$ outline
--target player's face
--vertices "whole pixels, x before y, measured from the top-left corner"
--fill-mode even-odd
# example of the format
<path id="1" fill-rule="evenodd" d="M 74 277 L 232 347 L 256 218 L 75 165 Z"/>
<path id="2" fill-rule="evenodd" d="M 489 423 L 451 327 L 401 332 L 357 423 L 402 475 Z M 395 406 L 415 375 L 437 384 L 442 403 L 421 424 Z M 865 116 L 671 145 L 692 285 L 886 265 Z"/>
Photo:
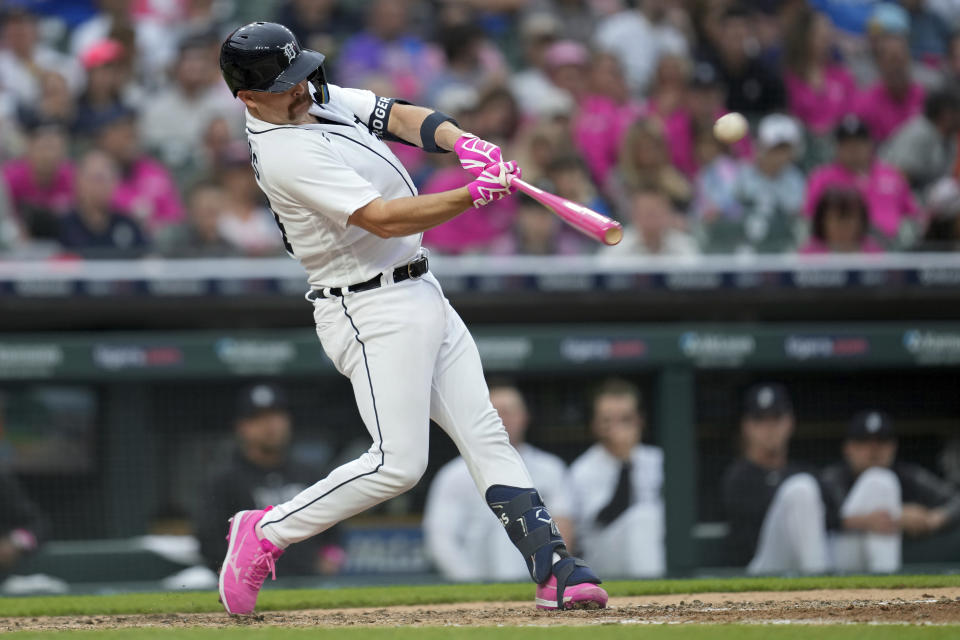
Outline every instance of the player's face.
<path id="1" fill-rule="evenodd" d="M 257 449 L 262 452 L 272 454 L 282 453 L 289 444 L 291 433 L 290 417 L 287 413 L 279 411 L 268 411 L 241 421 L 238 425 L 239 435 L 245 447 Z"/>
<path id="2" fill-rule="evenodd" d="M 792 415 L 787 415 L 750 418 L 745 418 L 742 423 L 742 432 L 745 448 L 749 451 L 760 451 L 768 453 L 782 453 L 786 448 L 793 431 L 794 421 Z"/>
<path id="3" fill-rule="evenodd" d="M 597 439 L 616 457 L 620 459 L 626 459 L 633 447 L 639 443 L 641 437 L 643 422 L 638 409 L 636 399 L 629 394 L 617 395 L 610 394 L 598 397 L 595 402 L 593 428 Z"/>
<path id="4" fill-rule="evenodd" d="M 245 91 L 241 91 L 238 95 L 251 110 L 252 114 L 259 119 L 275 124 L 288 124 L 297 122 L 306 115 L 312 103 L 308 88 L 308 81 L 304 80 L 284 92 L 276 93 Z"/>
<path id="5" fill-rule="evenodd" d="M 874 440 L 849 440 L 844 443 L 844 457 L 853 472 L 858 474 L 872 467 L 888 468 L 892 466 L 896 453 L 897 443 L 893 440 Z"/>
<path id="6" fill-rule="evenodd" d="M 490 400 L 500 417 L 507 431 L 511 444 L 516 445 L 523 442 L 528 422 L 528 415 L 524 400 L 517 390 L 509 387 L 493 388 L 490 393 Z"/>

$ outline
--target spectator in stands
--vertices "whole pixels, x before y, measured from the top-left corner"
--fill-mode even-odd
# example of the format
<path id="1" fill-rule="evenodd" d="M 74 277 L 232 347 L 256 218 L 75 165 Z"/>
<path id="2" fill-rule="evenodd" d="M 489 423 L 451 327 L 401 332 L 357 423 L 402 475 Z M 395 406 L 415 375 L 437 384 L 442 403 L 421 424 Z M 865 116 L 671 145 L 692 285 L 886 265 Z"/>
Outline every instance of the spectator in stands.
<path id="1" fill-rule="evenodd" d="M 782 114 L 771 114 L 761 120 L 757 130 L 757 155 L 753 162 L 740 164 L 731 186 L 732 198 L 735 203 L 727 216 L 718 216 L 702 224 L 701 230 L 705 235 L 702 245 L 706 251 L 731 253 L 741 251 L 768 253 L 790 252 L 796 249 L 802 233 L 802 218 L 800 214 L 805 190 L 805 177 L 794 163 L 803 145 L 802 132 L 794 119 Z"/>
<path id="2" fill-rule="evenodd" d="M 240 255 L 239 250 L 220 235 L 219 221 L 223 212 L 226 198 L 223 188 L 215 182 L 206 181 L 194 184 L 187 192 L 187 220 L 161 230 L 157 234 L 155 245 L 161 254 L 170 257 L 226 257 Z"/>
<path id="3" fill-rule="evenodd" d="M 696 255 L 698 251 L 697 243 L 693 237 L 684 230 L 685 222 L 675 208 L 667 194 L 653 187 L 639 187 L 632 192 L 629 201 L 628 217 L 621 242 L 604 250 L 600 255 L 607 256 L 627 256 L 631 255 L 684 257 Z"/>
<path id="4" fill-rule="evenodd" d="M 208 122 L 218 116 L 225 116 L 234 127 L 243 122 L 236 104 L 219 75 L 219 69 L 213 61 L 210 50 L 220 44 L 206 37 L 197 37 L 184 41 L 174 68 L 172 84 L 160 90 L 148 99 L 140 117 L 140 137 L 147 149 L 157 152 L 161 160 L 174 170 L 188 162 Z"/>
<path id="5" fill-rule="evenodd" d="M 809 8 L 804 8 L 791 23 L 785 34 L 784 51 L 785 70 L 784 75 L 790 112 L 794 115 L 816 136 L 827 136 L 832 132 L 838 122 L 847 112 L 856 94 L 855 80 L 846 68 L 835 59 L 833 47 L 833 26 L 828 16 Z"/>
<path id="6" fill-rule="evenodd" d="M 518 103 L 522 113 L 530 117 L 540 116 L 544 108 L 549 109 L 551 105 L 570 100 L 569 96 L 550 82 L 547 73 L 546 51 L 558 38 L 561 26 L 552 12 L 538 11 L 525 17 L 520 26 L 520 34 L 523 47 L 524 65 L 521 70 L 511 75 L 508 81 L 510 89 Z"/>
<path id="7" fill-rule="evenodd" d="M 3 168 L 3 174 L 19 224 L 27 239 L 40 240 L 56 239 L 59 233 L 58 222 L 72 206 L 74 191 L 74 168 L 67 155 L 67 134 L 59 124 L 32 123 L 28 133 L 28 144 L 25 156 L 7 163 Z"/>
<path id="8" fill-rule="evenodd" d="M 359 30 L 360 24 L 354 11 L 345 3 L 334 0 L 287 0 L 279 6 L 275 21 L 288 27 L 296 36 L 302 47 L 324 52 L 331 58 L 335 57 L 342 41 Z"/>
<path id="9" fill-rule="evenodd" d="M 878 253 L 884 249 L 872 238 L 869 214 L 866 201 L 857 189 L 839 185 L 830 187 L 822 191 L 814 212 L 809 240 L 799 251 L 805 254 L 848 253 Z"/>
<path id="10" fill-rule="evenodd" d="M 62 247 L 89 257 L 119 257 L 140 255 L 148 244 L 148 239 L 138 223 L 133 219 L 117 211 L 111 203 L 119 183 L 119 169 L 113 159 L 106 153 L 98 150 L 93 150 L 86 153 L 78 162 L 75 189 L 75 209 L 60 220 L 59 237 Z"/>
<path id="11" fill-rule="evenodd" d="M 127 102 L 124 97 L 124 72 L 121 63 L 125 55 L 123 45 L 117 41 L 108 39 L 93 43 L 81 56 L 81 60 L 87 73 L 87 81 L 85 89 L 78 102 L 75 132 L 82 135 L 91 135 L 90 127 L 98 122 L 103 115 L 123 106 Z"/>
<path id="12" fill-rule="evenodd" d="M 900 236 L 911 237 L 910 228 L 916 225 L 920 212 L 907 182 L 897 169 L 875 158 L 873 144 L 868 130 L 862 121 L 854 115 L 848 114 L 840 122 L 835 133 L 836 153 L 834 162 L 820 167 L 810 174 L 804 208 L 805 216 L 811 218 L 824 190 L 831 186 L 844 186 L 860 189 L 865 198 L 872 228 L 883 238 L 890 243 Z"/>
<path id="13" fill-rule="evenodd" d="M 483 213 L 470 211 L 442 225 L 426 231 L 423 236 L 424 245 L 441 253 L 456 255 L 488 251 L 495 242 L 508 231 L 516 218 L 519 205 L 516 197 L 502 199 L 487 205 Z M 451 154 L 438 159 L 438 168 L 427 181 L 420 193 L 437 193 L 463 186 L 464 173 L 456 157 Z M 498 252 L 506 251 L 515 245 L 504 239 Z M 516 246 L 517 252 L 522 250 Z"/>
<path id="14" fill-rule="evenodd" d="M 431 81 L 424 96 L 427 103 L 435 105 L 438 94 L 449 87 L 458 87 L 488 89 L 505 81 L 508 74 L 508 68 L 500 50 L 489 41 L 482 30 L 474 24 L 468 23 L 449 26 L 440 31 L 439 36 L 446 64 Z"/>
<path id="15" fill-rule="evenodd" d="M 628 192 L 639 189 L 651 189 L 663 192 L 678 208 L 686 208 L 693 195 L 691 184 L 677 169 L 670 164 L 662 129 L 655 120 L 639 119 L 630 126 L 622 140 L 616 173 L 611 174 L 606 190 L 617 207 L 623 211 L 630 211 L 627 201 Z"/>
<path id="16" fill-rule="evenodd" d="M 42 80 L 44 71 L 52 71 L 62 74 L 68 83 L 71 93 L 76 93 L 80 88 L 83 78 L 82 71 L 75 60 L 41 43 L 39 39 L 36 16 L 22 8 L 9 8 L 0 15 L 2 22 L 0 29 L 0 85 L 13 96 L 18 106 L 31 107 L 41 98 Z"/>
<path id="17" fill-rule="evenodd" d="M 706 53 L 702 59 L 713 64 L 718 70 L 721 80 L 727 87 L 726 106 L 728 110 L 741 112 L 749 118 L 758 118 L 768 113 L 786 108 L 786 95 L 781 77 L 759 55 L 759 47 L 751 29 L 751 14 L 746 10 L 735 5 L 725 10 L 721 17 L 717 41 L 713 43 L 713 50 Z"/>
<path id="18" fill-rule="evenodd" d="M 660 56 L 665 49 L 686 51 L 686 41 L 682 32 L 674 23 L 675 13 L 670 11 L 670 3 L 664 0 L 647 0 L 630 8 L 624 8 L 603 18 L 599 23 L 594 34 L 594 45 L 599 50 L 612 53 L 618 58 L 625 72 L 632 93 L 639 95 L 645 93 L 652 78 Z"/>
<path id="19" fill-rule="evenodd" d="M 642 397 L 636 385 L 624 380 L 611 379 L 602 383 L 592 399 L 592 431 L 597 442 L 573 462 L 570 473 L 571 487 L 574 492 L 577 536 L 586 561 L 599 572 L 612 577 L 648 577 L 662 575 L 665 570 L 663 484 L 663 451 L 658 447 L 641 444 L 645 423 Z"/>
<path id="20" fill-rule="evenodd" d="M 151 231 L 179 221 L 183 216 L 183 210 L 176 184 L 166 167 L 143 152 L 140 146 L 136 124 L 136 113 L 120 105 L 110 111 L 102 112 L 91 127 L 96 136 L 96 146 L 110 155 L 120 168 L 120 181 L 111 201 L 114 208 L 135 218 L 141 226 Z"/>
<path id="21" fill-rule="evenodd" d="M 274 215 L 263 202 L 263 196 L 256 183 L 254 174 L 251 166 L 246 145 L 237 143 L 232 149 L 218 177 L 225 191 L 224 210 L 219 219 L 218 223 L 220 235 L 246 255 L 276 255 L 283 251 L 283 240 Z"/>
<path id="22" fill-rule="evenodd" d="M 442 67 L 442 56 L 418 36 L 411 34 L 408 0 L 373 0 L 368 7 L 364 30 L 345 41 L 339 57 L 336 77 L 349 78 L 352 86 L 363 87 L 380 76 L 390 81 L 395 89 L 397 97 L 416 102 L 422 101 L 423 92 Z"/>
<path id="23" fill-rule="evenodd" d="M 909 14 L 910 28 L 909 43 L 911 56 L 921 62 L 932 66 L 940 63 L 947 55 L 951 33 L 951 28 L 940 16 L 929 8 L 927 0 L 899 0 L 899 2 Z"/>
<path id="24" fill-rule="evenodd" d="M 843 446 L 843 462 L 829 467 L 822 472 L 821 479 L 832 521 L 836 523 L 837 531 L 833 537 L 834 555 L 837 570 L 845 572 L 895 572 L 901 567 L 901 534 L 915 537 L 935 534 L 960 522 L 960 491 L 930 472 L 918 466 L 896 461 L 897 443 L 892 421 L 888 415 L 878 411 L 866 411 L 855 416 L 848 428 Z"/>
<path id="25" fill-rule="evenodd" d="M 513 197 L 517 202 L 518 206 L 512 226 L 507 232 L 500 235 L 489 244 L 488 252 L 492 255 L 575 255 L 584 253 L 589 250 L 582 236 L 568 227 L 553 213 L 525 194 L 517 194 Z"/>
<path id="26" fill-rule="evenodd" d="M 527 578 L 525 567 L 516 561 L 514 548 L 501 523 L 475 489 L 474 481 L 463 458 L 457 457 L 442 467 L 432 481 L 427 497 L 423 520 L 426 550 L 445 578 L 457 581 L 518 581 Z M 526 434 L 530 419 L 528 408 L 521 392 L 510 383 L 493 383 L 490 388 L 490 400 L 502 420 L 511 444 L 517 449 L 524 461 L 536 486 L 543 488 L 542 498 L 568 545 L 575 544 L 573 522 L 574 509 L 566 465 L 560 458 L 527 443 Z"/>
<path id="27" fill-rule="evenodd" d="M 580 100 L 572 123 L 573 141 L 579 152 L 586 162 L 594 181 L 598 185 L 605 184 L 611 171 L 616 166 L 623 136 L 630 125 L 643 114 L 643 104 L 631 98 L 619 60 L 613 54 L 601 52 L 592 57 L 586 79 L 587 93 Z"/>
<path id="28" fill-rule="evenodd" d="M 570 40 L 562 40 L 551 44 L 544 54 L 548 78 L 552 85 L 566 94 L 576 103 L 582 100 L 587 90 L 587 86 L 583 79 L 588 76 L 590 55 L 585 46 L 578 42 Z"/>
<path id="29" fill-rule="evenodd" d="M 280 388 L 264 383 L 258 383 L 243 389 L 240 394 L 234 419 L 235 446 L 228 460 L 213 467 L 206 478 L 194 520 L 195 534 L 200 542 L 200 551 L 208 566 L 216 572 L 222 562 L 226 549 L 225 533 L 228 519 L 238 511 L 246 509 L 262 509 L 288 500 L 314 482 L 317 470 L 301 464 L 291 457 L 292 420 L 286 397 Z M 345 553 L 339 545 L 339 534 L 336 527 L 291 548 L 279 562 L 286 575 L 337 574 L 345 564 Z"/>
<path id="30" fill-rule="evenodd" d="M 726 88 L 714 65 L 705 61 L 699 61 L 694 65 L 687 92 L 684 107 L 689 115 L 686 131 L 671 132 L 670 123 L 666 123 L 667 135 L 676 136 L 670 140 L 671 155 L 677 168 L 693 167 L 693 176 L 703 164 L 696 143 L 712 136 L 712 129 L 715 121 L 727 111 L 725 104 Z M 734 157 L 745 160 L 753 156 L 752 138 L 748 135 L 728 147 L 728 152 Z M 678 163 L 680 156 L 684 160 Z"/>
<path id="31" fill-rule="evenodd" d="M 960 131 L 960 92 L 954 87 L 931 92 L 925 99 L 924 111 L 914 116 L 895 131 L 881 150 L 880 157 L 886 162 L 900 169 L 915 190 L 924 190 L 939 179 L 945 176 L 954 168 L 957 158 L 957 136 Z"/>
<path id="32" fill-rule="evenodd" d="M 36 550 L 45 536 L 49 526 L 46 517 L 25 492 L 18 479 L 6 465 L 0 465 L 0 494 L 4 505 L 0 512 L 0 580 L 12 573 L 17 563 L 27 555 Z M 5 408 L 0 397 L 0 441 L 4 440 L 4 430 Z"/>
<path id="33" fill-rule="evenodd" d="M 693 146 L 693 129 L 689 101 L 692 61 L 684 54 L 664 52 L 659 61 L 642 117 L 654 118 L 660 121 L 670 154 L 671 164 L 692 179 L 696 174 L 697 166 Z M 717 97 L 718 108 L 722 109 L 723 95 Z"/>
<path id="34" fill-rule="evenodd" d="M 960 186 L 956 178 L 948 177 L 940 180 L 931 187 L 927 196 L 927 203 L 929 215 L 928 225 L 918 248 L 924 251 L 938 251 L 945 252 L 960 251 Z"/>
<path id="35" fill-rule="evenodd" d="M 728 544 L 732 562 L 745 567 L 750 574 L 798 573 L 822 573 L 828 569 L 828 549 L 824 503 L 817 481 L 805 466 L 789 460 L 789 441 L 794 431 L 795 421 L 791 399 L 784 386 L 774 383 L 762 383 L 751 387 L 746 394 L 740 427 L 741 457 L 726 469 L 722 482 L 723 503 L 730 528 Z"/>
<path id="36" fill-rule="evenodd" d="M 857 114 L 866 125 L 873 139 L 878 142 L 886 140 L 892 132 L 912 117 L 923 110 L 925 90 L 919 83 L 913 80 L 911 72 L 911 60 L 906 38 L 891 34 L 882 36 L 878 41 L 874 52 L 876 64 L 880 77 L 879 82 L 861 92 L 854 102 L 853 112 Z"/>
<path id="37" fill-rule="evenodd" d="M 730 147 L 720 142 L 710 129 L 696 129 L 694 133 L 696 160 L 699 168 L 694 185 L 694 197 L 690 210 L 693 220 L 704 230 L 710 227 L 718 229 L 723 225 L 730 223 L 736 224 L 741 219 L 741 206 L 734 194 L 734 188 L 737 175 L 740 169 L 739 164 L 732 156 Z"/>
<path id="38" fill-rule="evenodd" d="M 136 55 L 132 57 L 137 67 L 134 71 L 144 85 L 150 89 L 158 89 L 158 82 L 175 58 L 179 41 L 176 31 L 149 17 L 142 17 L 135 20 L 131 13 L 133 5 L 129 0 L 97 0 L 99 11 L 96 15 L 76 27 L 71 35 L 69 47 L 72 55 L 78 58 L 94 44 L 108 38 L 119 40 L 124 46 L 131 45 L 131 54 L 135 51 Z"/>
<path id="39" fill-rule="evenodd" d="M 510 145 L 514 140 L 520 127 L 521 115 L 518 105 L 511 92 L 505 87 L 501 85 L 493 85 L 477 97 L 476 111 L 473 115 L 474 127 L 472 131 L 477 136 L 500 145 Z"/>
<path id="40" fill-rule="evenodd" d="M 42 71 L 39 78 L 40 96 L 35 103 L 28 105 L 21 104 L 18 109 L 18 114 L 20 122 L 28 126 L 33 123 L 42 122 L 58 125 L 70 131 L 76 119 L 76 104 L 65 77 L 58 71 Z"/>

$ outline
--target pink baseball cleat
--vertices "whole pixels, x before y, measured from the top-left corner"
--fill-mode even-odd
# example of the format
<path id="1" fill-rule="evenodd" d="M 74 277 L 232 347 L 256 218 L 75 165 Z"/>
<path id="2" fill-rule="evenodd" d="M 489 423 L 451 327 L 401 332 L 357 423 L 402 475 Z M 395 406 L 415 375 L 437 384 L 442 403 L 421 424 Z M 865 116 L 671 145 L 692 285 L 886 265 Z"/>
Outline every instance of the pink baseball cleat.
<path id="1" fill-rule="evenodd" d="M 284 552 L 266 539 L 259 539 L 254 527 L 271 507 L 261 510 L 238 511 L 230 520 L 230 529 L 227 537 L 228 545 L 226 556 L 219 575 L 219 586 L 220 600 L 229 614 L 248 614 L 254 611 L 258 594 L 268 573 L 276 579 L 275 562 Z"/>
<path id="2" fill-rule="evenodd" d="M 603 588 L 596 584 L 590 583 L 582 583 L 566 586 L 563 593 L 563 609 L 600 609 L 605 608 L 608 600 L 608 594 Z M 547 581 L 537 586 L 535 599 L 536 607 L 543 610 L 557 610 L 559 606 L 557 594 L 557 578 L 552 575 Z"/>

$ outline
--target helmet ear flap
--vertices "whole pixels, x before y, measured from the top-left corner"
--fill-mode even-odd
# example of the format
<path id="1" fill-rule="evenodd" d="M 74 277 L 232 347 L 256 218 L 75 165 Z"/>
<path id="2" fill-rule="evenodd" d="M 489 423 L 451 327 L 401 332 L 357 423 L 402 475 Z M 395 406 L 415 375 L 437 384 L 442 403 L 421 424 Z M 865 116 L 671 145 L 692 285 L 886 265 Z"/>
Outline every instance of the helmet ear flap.
<path id="1" fill-rule="evenodd" d="M 324 104 L 328 102 L 330 98 L 328 86 L 325 77 L 323 66 L 321 65 L 308 77 L 308 81 L 313 84 L 315 90 L 313 94 L 314 101 L 318 104 Z"/>

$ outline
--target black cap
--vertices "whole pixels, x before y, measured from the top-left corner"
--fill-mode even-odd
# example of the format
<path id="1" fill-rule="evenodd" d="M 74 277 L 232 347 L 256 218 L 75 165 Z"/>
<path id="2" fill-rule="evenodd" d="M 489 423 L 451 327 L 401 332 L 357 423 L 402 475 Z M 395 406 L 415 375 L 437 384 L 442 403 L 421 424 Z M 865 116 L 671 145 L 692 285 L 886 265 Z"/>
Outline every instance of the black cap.
<path id="1" fill-rule="evenodd" d="M 790 397 L 785 387 L 777 383 L 763 383 L 755 385 L 748 389 L 745 397 L 743 413 L 744 417 L 753 419 L 776 418 L 786 415 L 792 415 L 793 409 Z"/>
<path id="2" fill-rule="evenodd" d="M 252 418 L 262 413 L 274 411 L 286 412 L 288 408 L 286 396 L 278 387 L 265 383 L 257 383 L 243 389 L 238 398 L 236 418 L 241 419 Z"/>
<path id="3" fill-rule="evenodd" d="M 92 132 L 99 133 L 104 129 L 118 123 L 132 123 L 136 121 L 137 113 L 131 109 L 123 105 L 116 105 L 97 113 L 88 121 L 87 125 Z"/>
<path id="4" fill-rule="evenodd" d="M 893 426 L 893 422 L 889 415 L 875 410 L 860 412 L 852 419 L 848 426 L 846 437 L 851 440 L 894 440 L 895 436 Z"/>
<path id="5" fill-rule="evenodd" d="M 851 113 L 844 116 L 837 125 L 834 132 L 835 137 L 838 142 L 843 140 L 859 138 L 862 139 L 870 139 L 870 133 L 867 127 L 859 117 Z"/>
<path id="6" fill-rule="evenodd" d="M 302 48 L 293 33 L 286 26 L 269 22 L 254 22 L 238 28 L 222 43 L 220 54 L 220 68 L 225 81 L 235 97 L 240 90 L 247 90 L 277 93 L 286 91 L 303 80 L 308 79 L 315 85 L 314 99 L 320 104 L 328 100 L 327 88 L 323 69 L 324 55 L 318 52 Z"/>

